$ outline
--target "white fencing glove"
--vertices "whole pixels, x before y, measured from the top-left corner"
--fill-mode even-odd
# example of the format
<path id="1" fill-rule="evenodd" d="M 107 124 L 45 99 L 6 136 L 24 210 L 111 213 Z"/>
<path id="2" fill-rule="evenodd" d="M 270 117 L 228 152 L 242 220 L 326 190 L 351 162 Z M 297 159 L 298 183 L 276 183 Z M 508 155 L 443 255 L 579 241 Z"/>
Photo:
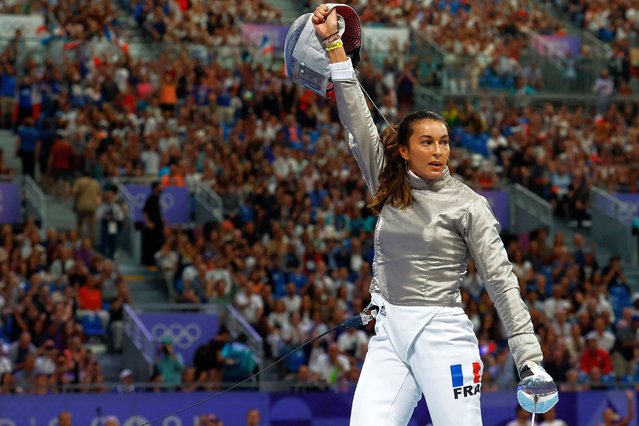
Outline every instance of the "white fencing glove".
<path id="1" fill-rule="evenodd" d="M 559 400 L 557 388 L 551 376 L 539 365 L 529 361 L 524 367 L 520 374 L 521 380 L 517 388 L 517 398 L 520 406 L 530 413 L 545 413 L 553 407 Z"/>

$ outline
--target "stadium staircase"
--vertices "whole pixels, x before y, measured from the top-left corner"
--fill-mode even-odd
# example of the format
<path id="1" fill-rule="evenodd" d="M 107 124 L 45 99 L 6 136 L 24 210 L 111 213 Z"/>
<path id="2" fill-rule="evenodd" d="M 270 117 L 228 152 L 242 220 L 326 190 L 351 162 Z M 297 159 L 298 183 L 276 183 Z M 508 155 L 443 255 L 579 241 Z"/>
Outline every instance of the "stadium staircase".
<path id="1" fill-rule="evenodd" d="M 282 11 L 282 23 L 288 25 L 292 24 L 294 20 L 303 14 L 310 11 L 304 10 L 303 4 L 298 0 L 267 0 L 267 2 L 277 9 Z"/>
<path id="2" fill-rule="evenodd" d="M 163 279 L 158 272 L 152 271 L 141 265 L 126 252 L 119 251 L 116 255 L 119 269 L 128 285 L 132 300 L 134 305 L 139 304 L 165 304 L 170 303 L 168 298 Z"/>
<path id="3" fill-rule="evenodd" d="M 128 10 L 126 5 L 119 1 L 112 2 L 112 4 L 118 12 L 117 20 L 119 25 L 120 35 L 127 43 L 137 43 L 144 42 L 145 39 L 143 34 L 134 18 L 132 13 Z"/>
<path id="4" fill-rule="evenodd" d="M 612 54 L 612 47 L 599 39 L 588 31 L 585 31 L 574 24 L 567 15 L 563 14 L 560 10 L 549 2 L 544 3 L 540 2 L 537 6 L 549 16 L 561 22 L 565 27 L 567 34 L 579 37 L 583 45 L 589 47 L 591 51 L 596 55 L 606 56 Z"/>
<path id="5" fill-rule="evenodd" d="M 116 253 L 116 259 L 118 264 L 118 268 L 128 285 L 132 300 L 134 306 L 138 304 L 160 304 L 164 305 L 169 303 L 163 283 L 162 279 L 157 272 L 150 271 L 145 267 L 141 265 L 128 253 L 119 249 Z M 98 359 L 106 382 L 119 382 L 119 374 L 123 368 L 130 367 L 125 365 L 122 354 L 103 351 L 97 353 Z"/>
<path id="6" fill-rule="evenodd" d="M 622 268 L 627 278 L 630 294 L 624 294 L 617 291 L 619 289 L 611 289 L 609 293 L 612 303 L 622 306 L 631 304 L 630 298 L 634 292 L 639 292 L 639 265 L 623 261 Z M 564 234 L 567 247 L 571 250 L 573 249 L 573 238 L 576 233 L 582 234 L 585 238 L 586 247 L 589 248 L 593 239 L 591 233 L 590 228 L 576 228 L 569 226 L 568 222 L 555 216 L 553 219 L 554 230 L 549 237 L 547 243 L 552 244 L 555 234 L 560 233 Z M 609 262 L 611 256 L 619 253 L 614 253 L 603 245 L 597 245 L 596 250 L 596 258 L 600 269 L 604 268 Z M 621 309 L 614 313 L 618 315 Z"/>

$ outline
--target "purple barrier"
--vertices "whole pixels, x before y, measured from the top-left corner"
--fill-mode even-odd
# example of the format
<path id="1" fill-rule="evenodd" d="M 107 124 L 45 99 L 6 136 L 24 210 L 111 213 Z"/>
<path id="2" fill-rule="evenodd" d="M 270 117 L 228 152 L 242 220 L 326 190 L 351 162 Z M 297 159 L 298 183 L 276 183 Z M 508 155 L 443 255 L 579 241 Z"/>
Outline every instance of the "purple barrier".
<path id="1" fill-rule="evenodd" d="M 635 216 L 639 216 L 639 193 L 615 193 L 613 196 L 622 202 L 631 206 L 632 207 L 632 211 Z"/>
<path id="2" fill-rule="evenodd" d="M 210 397 L 214 393 L 166 393 L 106 394 L 69 394 L 42 396 L 30 395 L 19 396 L 3 395 L 0 407 L 0 426 L 53 426 L 57 424 L 54 419 L 60 411 L 71 411 L 74 425 L 102 426 L 101 416 L 115 415 L 123 426 L 139 426 L 144 423 L 165 416 L 170 416 L 165 419 L 153 422 L 153 426 L 192 426 L 199 415 L 212 412 L 222 419 L 225 425 L 243 425 L 247 411 L 256 407 L 261 413 L 261 424 L 273 426 L 347 426 L 353 393 L 281 393 L 229 392 L 177 415 L 170 414 Z M 602 413 L 608 407 L 612 407 L 623 417 L 627 412 L 627 401 L 623 391 L 594 391 L 579 393 L 562 393 L 557 408 L 557 417 L 565 421 L 568 425 L 595 426 L 602 423 Z M 485 426 L 503 426 L 515 417 L 516 399 L 514 390 L 510 392 L 486 393 L 482 395 L 482 419 Z M 424 426 L 431 422 L 423 399 L 418 405 L 408 426 Z M 637 414 L 630 424 L 637 425 Z"/>
<path id="3" fill-rule="evenodd" d="M 169 186 L 164 189 L 160 198 L 163 217 L 170 225 L 190 223 L 190 202 L 188 189 L 184 187 Z M 146 184 L 127 184 L 123 186 L 130 193 L 134 203 L 134 217 L 136 222 L 143 222 L 143 216 L 142 210 L 146 200 L 150 193 L 150 185 Z"/>
<path id="4" fill-rule="evenodd" d="M 244 23 L 242 26 L 242 37 L 243 41 L 254 46 L 261 46 L 265 36 L 273 49 L 280 51 L 284 48 L 285 41 L 289 28 L 288 26 L 258 24 Z"/>
<path id="5" fill-rule="evenodd" d="M 532 39 L 533 46 L 538 53 L 546 56 L 550 56 L 554 53 L 548 50 L 552 48 L 554 52 L 558 52 L 566 56 L 569 54 L 574 58 L 578 58 L 580 54 L 581 42 L 579 38 L 580 37 L 567 35 L 563 36 L 553 35 L 537 35 Z"/>
<path id="6" fill-rule="evenodd" d="M 197 313 L 137 313 L 140 320 L 149 331 L 157 344 L 165 337 L 171 337 L 175 351 L 181 354 L 184 360 L 187 365 L 192 365 L 194 353 L 199 346 L 215 337 L 219 327 L 219 318 L 217 314 Z"/>
<path id="7" fill-rule="evenodd" d="M 508 230 L 510 227 L 509 193 L 505 191 L 476 191 L 488 200 L 495 215 L 503 230 Z"/>
<path id="8" fill-rule="evenodd" d="M 7 224 L 15 224 L 21 222 L 20 213 L 21 200 L 20 191 L 20 187 L 18 184 L 10 182 L 0 182 L 0 223 Z"/>

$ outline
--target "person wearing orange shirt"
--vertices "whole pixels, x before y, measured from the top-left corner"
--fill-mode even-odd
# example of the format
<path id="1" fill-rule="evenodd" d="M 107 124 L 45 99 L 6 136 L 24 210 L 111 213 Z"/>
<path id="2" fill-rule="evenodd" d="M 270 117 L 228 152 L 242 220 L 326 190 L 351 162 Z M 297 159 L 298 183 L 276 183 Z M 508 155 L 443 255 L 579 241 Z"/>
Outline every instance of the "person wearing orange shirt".
<path id="1" fill-rule="evenodd" d="M 106 329 L 109 319 L 109 315 L 107 311 L 103 309 L 103 303 L 102 294 L 100 286 L 100 280 L 95 276 L 89 275 L 85 285 L 80 287 L 77 293 L 79 309 L 77 310 L 78 317 L 93 315 L 98 315 L 101 321 L 103 329 Z"/>
<path id="2" fill-rule="evenodd" d="M 168 72 L 164 74 L 164 76 L 159 91 L 159 99 L 160 107 L 163 111 L 167 111 L 171 112 L 174 111 L 177 104 L 177 87 L 174 79 L 172 75 Z"/>
<path id="3" fill-rule="evenodd" d="M 162 176 L 160 183 L 161 183 L 162 188 L 166 188 L 168 186 L 177 186 L 181 187 L 185 186 L 185 181 L 183 175 L 176 164 L 172 164 L 169 169 L 169 173 Z"/>

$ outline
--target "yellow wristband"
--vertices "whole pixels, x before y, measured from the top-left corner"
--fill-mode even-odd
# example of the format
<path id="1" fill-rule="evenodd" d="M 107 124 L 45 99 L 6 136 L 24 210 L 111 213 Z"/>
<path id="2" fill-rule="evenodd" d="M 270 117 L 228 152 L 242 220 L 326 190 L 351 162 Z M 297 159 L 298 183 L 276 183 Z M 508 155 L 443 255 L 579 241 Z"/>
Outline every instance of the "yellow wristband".
<path id="1" fill-rule="evenodd" d="M 325 47 L 326 51 L 331 51 L 343 46 L 343 42 L 340 40 L 338 40 L 329 44 Z"/>

